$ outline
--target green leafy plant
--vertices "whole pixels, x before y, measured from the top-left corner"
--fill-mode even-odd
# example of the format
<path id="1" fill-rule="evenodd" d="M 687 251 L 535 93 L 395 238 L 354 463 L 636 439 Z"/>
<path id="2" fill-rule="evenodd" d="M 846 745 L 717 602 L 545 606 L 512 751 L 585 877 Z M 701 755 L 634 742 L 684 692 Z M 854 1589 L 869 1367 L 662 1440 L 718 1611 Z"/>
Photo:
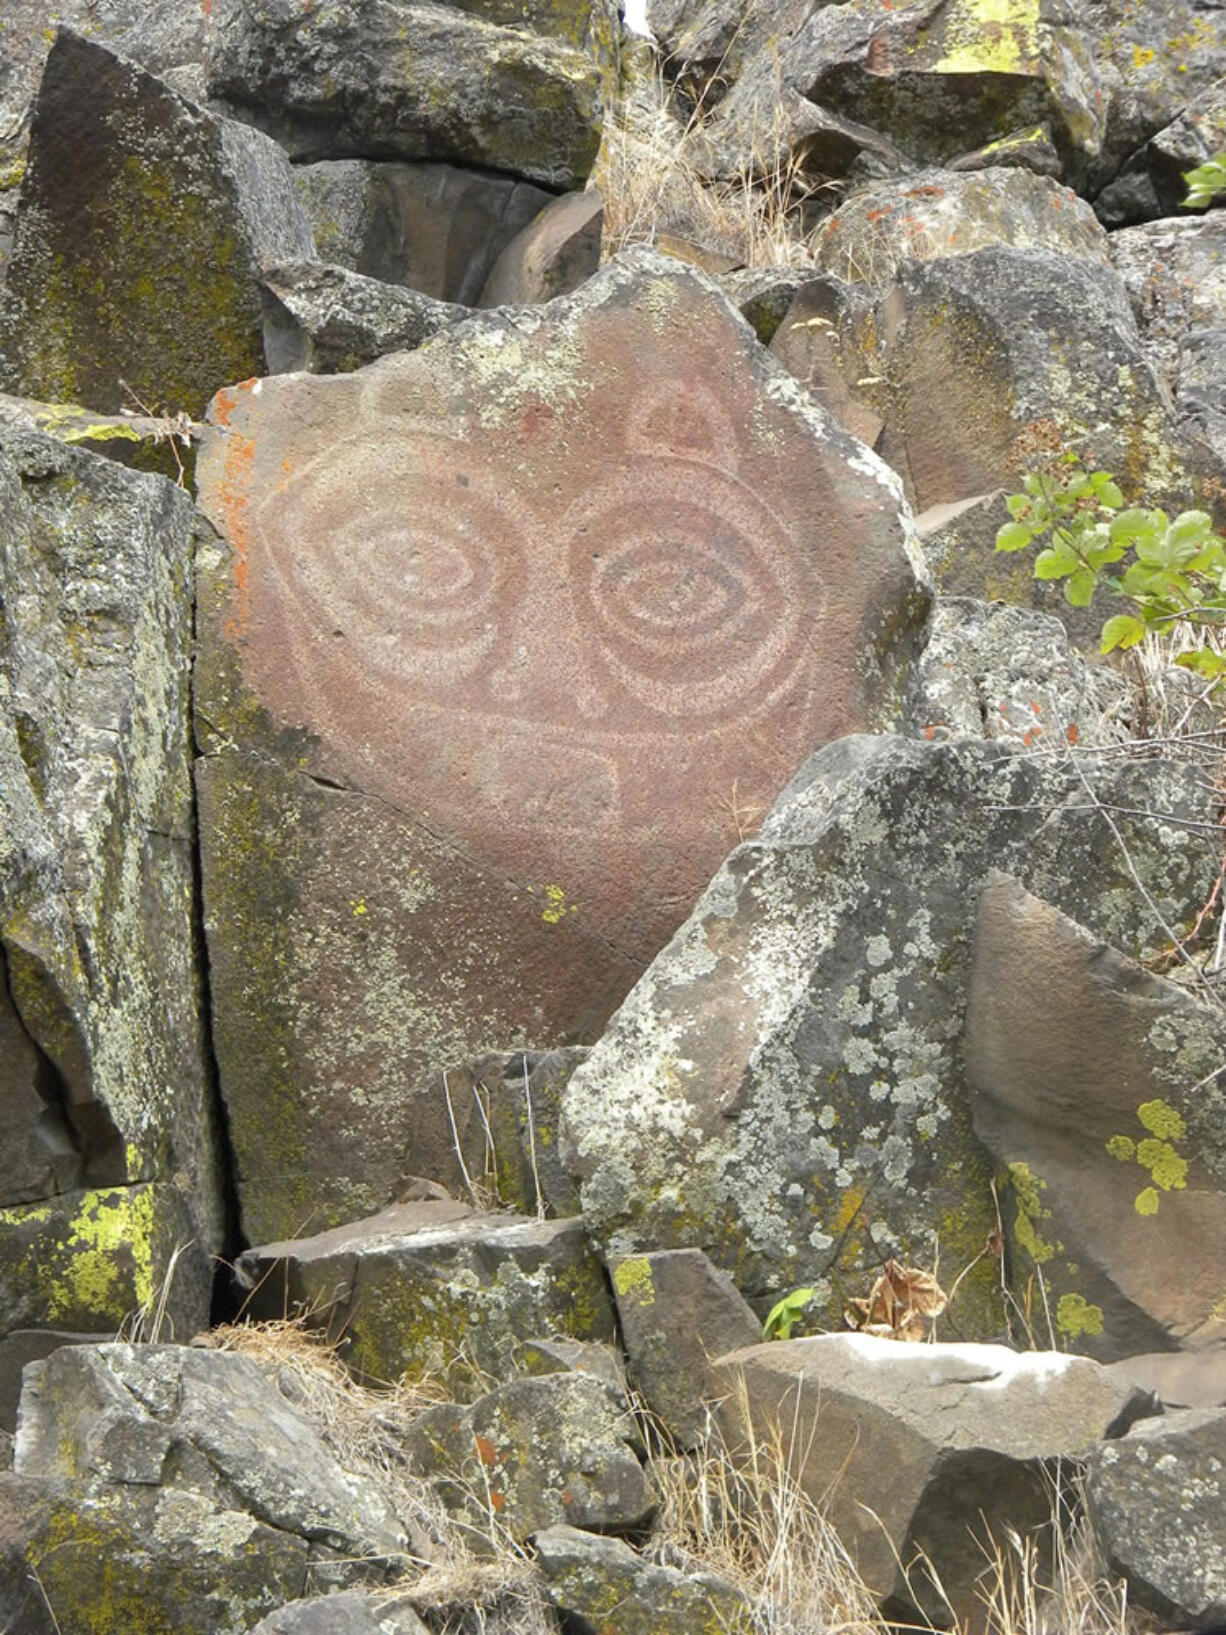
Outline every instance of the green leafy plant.
<path id="1" fill-rule="evenodd" d="M 1017 552 L 1038 544 L 1033 573 L 1041 580 L 1062 581 L 1065 600 L 1074 607 L 1089 607 L 1097 590 L 1117 599 L 1127 607 L 1104 621 L 1100 643 L 1103 653 L 1137 646 L 1148 635 L 1181 634 L 1197 644 L 1174 661 L 1215 682 L 1226 673 L 1226 659 L 1221 650 L 1226 624 L 1226 541 L 1214 530 L 1208 513 L 1188 509 L 1172 519 L 1164 510 L 1129 506 L 1112 473 L 1086 469 L 1077 454 L 1067 451 L 1024 479 L 1023 492 L 1006 496 L 1011 520 L 997 531 L 995 547 L 998 552 Z"/>
<path id="2" fill-rule="evenodd" d="M 766 1340 L 776 1339 L 785 1340 L 790 1339 L 793 1328 L 805 1317 L 805 1309 L 816 1291 L 811 1287 L 799 1287 L 784 1295 L 770 1310 L 763 1324 L 763 1335 Z"/>
<path id="3" fill-rule="evenodd" d="M 1182 208 L 1203 208 L 1213 203 L 1226 188 L 1226 154 L 1220 154 L 1203 164 L 1183 173 L 1183 179 L 1188 187 L 1188 194 L 1182 202 Z"/>

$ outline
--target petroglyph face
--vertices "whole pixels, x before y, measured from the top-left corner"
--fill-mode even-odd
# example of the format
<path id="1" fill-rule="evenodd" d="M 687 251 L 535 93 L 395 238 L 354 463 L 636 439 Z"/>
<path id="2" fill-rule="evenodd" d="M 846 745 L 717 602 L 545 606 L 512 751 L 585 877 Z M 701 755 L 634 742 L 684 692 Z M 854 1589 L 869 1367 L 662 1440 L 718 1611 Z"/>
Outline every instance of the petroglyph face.
<path id="1" fill-rule="evenodd" d="M 638 952 L 660 946 L 724 854 L 758 820 L 807 753 L 833 735 L 865 727 L 876 674 L 867 659 L 883 616 L 894 617 L 915 591 L 891 494 L 869 467 L 832 446 L 796 388 L 763 385 L 770 370 L 749 333 L 711 293 L 672 273 L 626 300 L 618 290 L 565 323 L 473 324 L 348 378 L 279 377 L 218 398 L 221 435 L 201 456 L 201 500 L 235 545 L 234 583 L 225 627 L 244 680 L 275 721 L 310 731 L 314 771 L 375 795 L 505 880 L 558 887 L 583 903 L 593 928 Z"/>
<path id="2" fill-rule="evenodd" d="M 716 399 L 696 394 L 682 404 L 644 392 L 625 421 L 543 458 L 531 484 L 517 483 L 505 457 L 419 419 L 388 415 L 386 402 L 266 496 L 249 518 L 262 569 L 250 577 L 248 619 L 276 639 L 249 643 L 244 667 L 262 700 L 282 719 L 306 721 L 336 742 L 356 746 L 387 797 L 405 805 L 421 797 L 423 757 L 429 758 L 429 811 L 468 829 L 477 801 L 483 827 L 492 813 L 573 834 L 648 829 L 698 762 L 708 763 L 713 792 L 736 777 L 748 734 L 766 731 L 783 698 L 808 691 L 815 656 L 812 635 L 826 602 L 821 577 L 786 516 L 740 475 L 742 437 Z"/>

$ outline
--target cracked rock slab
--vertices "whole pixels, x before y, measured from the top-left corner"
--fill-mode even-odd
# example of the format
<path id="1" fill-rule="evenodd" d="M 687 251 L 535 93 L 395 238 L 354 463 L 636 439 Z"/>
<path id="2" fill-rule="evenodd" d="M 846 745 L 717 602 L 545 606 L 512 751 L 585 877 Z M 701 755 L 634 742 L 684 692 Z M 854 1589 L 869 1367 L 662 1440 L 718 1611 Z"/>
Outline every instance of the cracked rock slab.
<path id="1" fill-rule="evenodd" d="M 644 1560 L 623 1540 L 595 1535 L 560 1524 L 539 1532 L 533 1542 L 550 1597 L 576 1635 L 711 1635 L 748 1635 L 754 1626 L 747 1598 L 736 1588 L 708 1571 L 689 1574 Z"/>
<path id="2" fill-rule="evenodd" d="M 424 1174 L 410 1147 L 434 1071 L 491 1049 L 590 1040 L 680 920 L 732 842 L 757 820 L 815 742 L 877 725 L 892 707 L 926 604 L 893 474 L 844 432 L 761 350 L 748 327 L 702 275 L 644 250 L 612 262 L 578 292 L 538 308 L 492 310 L 348 378 L 279 377 L 218 394 L 197 466 L 201 504 L 224 537 L 199 555 L 198 784 L 216 1049 L 249 1241 L 281 1239 L 381 1208 L 403 1170 Z"/>
<path id="3" fill-rule="evenodd" d="M 1145 1411 L 1150 1399 L 1090 1359 L 1049 1352 L 1015 1352 L 999 1345 L 911 1344 L 865 1335 L 832 1334 L 759 1345 L 721 1359 L 712 1374 L 722 1400 L 720 1419 L 733 1452 L 782 1434 L 801 1488 L 824 1506 L 856 1568 L 889 1615 L 919 1611 L 940 1626 L 982 1612 L 975 1588 L 987 1569 L 980 1539 L 987 1524 L 999 1540 L 1010 1526 L 1047 1555 L 1051 1500 L 1044 1462 L 1082 1455 L 1104 1436 L 1118 1435 Z M 924 1566 L 920 1551 L 937 1571 L 944 1596 Z"/>

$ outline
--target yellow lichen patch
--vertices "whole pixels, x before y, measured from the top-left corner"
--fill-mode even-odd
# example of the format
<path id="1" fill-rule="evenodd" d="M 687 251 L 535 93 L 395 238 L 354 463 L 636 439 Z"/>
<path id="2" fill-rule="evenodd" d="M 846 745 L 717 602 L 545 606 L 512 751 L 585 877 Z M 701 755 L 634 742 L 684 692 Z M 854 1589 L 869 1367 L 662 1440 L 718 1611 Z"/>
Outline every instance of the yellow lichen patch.
<path id="1" fill-rule="evenodd" d="M 1187 1131 L 1181 1114 L 1159 1097 L 1138 1106 L 1137 1113 L 1138 1121 L 1154 1136 L 1167 1141 L 1181 1141 Z"/>
<path id="2" fill-rule="evenodd" d="M 1105 1149 L 1110 1156 L 1118 1161 L 1124 1162 L 1129 1161 L 1135 1156 L 1136 1144 L 1129 1136 L 1118 1134 L 1109 1139 L 1105 1144 Z"/>
<path id="3" fill-rule="evenodd" d="M 951 7 L 944 33 L 945 54 L 932 66 L 932 73 L 966 73 L 1028 74 L 1036 72 L 1038 67 L 1037 29 L 1039 8 L 1035 0 L 963 0 L 962 4 Z"/>
<path id="4" fill-rule="evenodd" d="M 1044 1240 L 1037 1230 L 1035 1222 L 1050 1217 L 1051 1211 L 1041 1205 L 1041 1192 L 1047 1183 L 1036 1177 L 1025 1162 L 1015 1162 L 1008 1165 L 1008 1173 L 1017 1206 L 1017 1213 L 1013 1228 L 1015 1240 L 1037 1266 L 1050 1260 L 1055 1252 L 1054 1246 Z"/>
<path id="5" fill-rule="evenodd" d="M 1101 1334 L 1103 1330 L 1103 1314 L 1101 1308 L 1086 1301 L 1082 1295 L 1075 1293 L 1066 1293 L 1058 1300 L 1056 1314 L 1056 1328 L 1059 1333 L 1070 1339 Z"/>
<path id="6" fill-rule="evenodd" d="M 1159 1199 L 1157 1191 L 1150 1186 L 1138 1193 L 1134 1201 L 1134 1208 L 1139 1215 L 1146 1216 L 1151 1216 L 1157 1213 L 1159 1206 Z"/>
<path id="7" fill-rule="evenodd" d="M 654 1304 L 655 1297 L 651 1274 L 650 1264 L 644 1256 L 626 1258 L 618 1264 L 613 1273 L 614 1289 L 620 1300 L 631 1296 L 642 1306 Z"/>
<path id="8" fill-rule="evenodd" d="M 834 1228 L 836 1232 L 841 1233 L 847 1229 L 861 1210 L 864 1200 L 864 1192 L 862 1188 L 850 1187 L 843 1193 L 835 1217 Z"/>
<path id="9" fill-rule="evenodd" d="M 1182 1189 L 1186 1187 L 1187 1163 L 1168 1142 L 1150 1138 L 1139 1143 L 1137 1149 L 1137 1161 L 1148 1170 L 1154 1183 L 1163 1190 Z"/>
<path id="10" fill-rule="evenodd" d="M 548 924 L 557 924 L 569 913 L 574 913 L 574 904 L 567 904 L 565 892 L 562 887 L 548 883 L 543 889 L 546 905 L 541 916 L 542 921 Z"/>
<path id="11" fill-rule="evenodd" d="M 84 1310 L 95 1311 L 101 1316 L 115 1312 L 117 1302 L 123 1302 L 127 1280 L 121 1258 L 130 1257 L 132 1290 L 138 1305 L 148 1304 L 152 1296 L 153 1193 L 149 1190 L 124 1188 L 88 1193 L 71 1225 L 63 1250 L 63 1259 L 49 1279 L 47 1315 L 51 1321 Z"/>

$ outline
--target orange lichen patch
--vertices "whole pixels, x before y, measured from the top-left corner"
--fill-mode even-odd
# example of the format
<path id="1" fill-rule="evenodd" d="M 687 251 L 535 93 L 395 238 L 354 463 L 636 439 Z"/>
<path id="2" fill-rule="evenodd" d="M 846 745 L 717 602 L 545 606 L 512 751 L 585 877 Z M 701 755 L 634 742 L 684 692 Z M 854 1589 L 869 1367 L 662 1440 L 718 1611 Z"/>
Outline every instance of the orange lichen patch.
<path id="1" fill-rule="evenodd" d="M 1074 746 L 1079 742 L 1079 729 L 1075 723 L 1069 723 L 1065 731 L 1065 736 L 1068 743 Z"/>
<path id="2" fill-rule="evenodd" d="M 495 1490 L 489 1490 L 489 1500 L 492 1507 L 496 1512 L 500 1512 L 504 1508 L 506 1501 L 505 1496 L 502 1492 Z"/>
<path id="3" fill-rule="evenodd" d="M 1040 707 L 1037 703 L 1032 701 L 1029 706 L 1033 715 L 1037 718 L 1040 714 Z"/>
<path id="4" fill-rule="evenodd" d="M 496 1449 L 491 1440 L 480 1435 L 474 1434 L 474 1447 L 481 1462 L 486 1465 L 492 1465 L 497 1463 L 498 1457 Z"/>
<path id="5" fill-rule="evenodd" d="M 866 212 L 865 218 L 869 223 L 874 223 L 893 214 L 893 206 L 882 206 Z"/>
<path id="6" fill-rule="evenodd" d="M 250 473 L 255 451 L 254 440 L 232 431 L 226 445 L 222 478 L 216 502 L 225 522 L 226 531 L 234 548 L 233 575 L 235 594 L 232 616 L 226 622 L 226 638 L 233 640 L 245 634 L 249 620 L 249 594 L 248 573 L 249 531 L 246 514 L 249 506 Z"/>
<path id="7" fill-rule="evenodd" d="M 238 394 L 243 391 L 251 391 L 259 377 L 250 377 L 234 386 L 220 389 L 215 395 L 211 407 L 211 418 L 215 424 L 227 429 L 230 425 L 230 418 L 239 401 Z"/>

